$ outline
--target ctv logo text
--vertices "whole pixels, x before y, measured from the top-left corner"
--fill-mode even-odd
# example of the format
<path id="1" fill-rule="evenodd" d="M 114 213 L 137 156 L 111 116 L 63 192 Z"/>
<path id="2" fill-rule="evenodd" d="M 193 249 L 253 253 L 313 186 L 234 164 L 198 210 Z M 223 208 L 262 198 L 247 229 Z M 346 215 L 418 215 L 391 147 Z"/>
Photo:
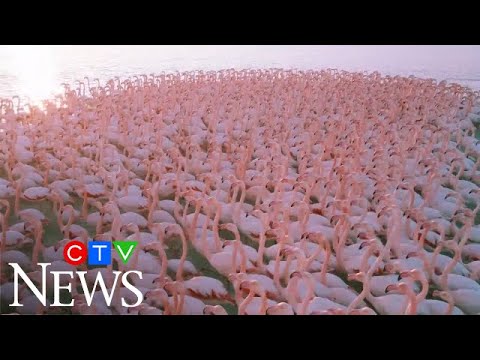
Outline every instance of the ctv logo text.
<path id="1" fill-rule="evenodd" d="M 66 262 L 74 266 L 78 266 L 86 261 L 88 257 L 88 265 L 111 265 L 111 259 L 112 243 L 107 241 L 88 241 L 88 256 L 87 255 L 87 248 L 84 243 L 77 241 L 72 241 L 64 246 L 63 256 Z M 114 241 L 113 246 L 125 265 L 127 264 L 137 245 L 137 241 Z"/>
<path id="2" fill-rule="evenodd" d="M 110 307 L 115 291 L 118 287 L 119 278 L 123 286 L 130 291 L 137 297 L 137 301 L 133 304 L 128 304 L 122 296 L 121 303 L 123 307 L 137 307 L 143 300 L 143 293 L 129 281 L 128 275 L 135 274 L 141 279 L 144 277 L 140 271 L 132 270 L 123 273 L 120 271 L 112 271 L 113 282 L 109 290 L 103 277 L 102 272 L 98 271 L 91 291 L 89 288 L 86 276 L 88 271 L 50 271 L 49 273 L 53 278 L 53 302 L 49 306 L 63 306 L 70 307 L 74 306 L 74 298 L 68 303 L 61 303 L 60 298 L 60 290 L 65 289 L 72 293 L 72 283 L 70 280 L 67 285 L 62 285 L 61 276 L 68 277 L 73 280 L 76 274 L 80 282 L 87 306 L 91 306 L 97 287 L 99 287 L 107 305 Z M 74 266 L 82 264 L 88 259 L 88 265 L 110 265 L 112 262 L 112 243 L 108 242 L 94 241 L 88 242 L 88 246 L 79 241 L 72 241 L 65 245 L 63 255 L 66 262 Z M 24 306 L 19 301 L 19 277 L 24 281 L 25 285 L 29 287 L 35 297 L 41 302 L 43 306 L 47 306 L 47 268 L 52 263 L 37 263 L 41 268 L 41 280 L 40 289 L 38 289 L 29 277 L 17 263 L 7 263 L 14 269 L 14 300 L 10 307 Z M 114 241 L 113 246 L 123 263 L 127 264 L 135 249 L 138 242 L 132 241 Z"/>

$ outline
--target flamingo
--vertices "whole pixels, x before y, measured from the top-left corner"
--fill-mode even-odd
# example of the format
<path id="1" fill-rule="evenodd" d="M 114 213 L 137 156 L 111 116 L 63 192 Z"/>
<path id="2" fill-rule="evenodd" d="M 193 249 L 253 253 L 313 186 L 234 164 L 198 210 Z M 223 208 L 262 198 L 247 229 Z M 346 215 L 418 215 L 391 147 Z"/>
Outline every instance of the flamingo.
<path id="1" fill-rule="evenodd" d="M 101 273 L 111 290 L 111 270 L 141 270 L 144 276 L 131 281 L 145 296 L 145 302 L 134 308 L 123 308 L 120 299 L 137 300 L 124 285 L 116 289 L 112 306 L 106 305 L 97 291 L 90 308 L 80 288 L 75 287 L 76 306 L 63 310 L 78 314 L 226 314 L 222 301 L 236 304 L 241 314 L 310 314 L 321 315 L 368 314 L 477 314 L 478 295 L 480 226 L 475 223 L 480 206 L 478 141 L 475 136 L 479 113 L 478 93 L 459 85 L 419 78 L 333 70 L 229 69 L 220 71 L 196 71 L 134 76 L 121 82 L 118 77 L 94 86 L 88 77 L 76 81 L 74 87 L 64 84 L 64 93 L 37 106 L 20 104 L 20 97 L 0 100 L 0 182 L 1 260 L 0 283 L 10 297 L 11 272 L 6 262 L 17 262 L 38 281 L 38 261 L 50 261 L 61 270 L 71 269 L 63 263 L 63 249 L 70 240 L 138 241 L 138 246 L 126 266 L 113 251 L 113 265 L 92 269 L 82 264 L 76 269 L 87 270 L 86 281 L 90 286 Z M 44 314 L 59 311 L 39 306 L 27 288 L 21 294 L 28 306 L 15 312 Z M 176 240 L 183 245 L 178 259 L 171 258 L 171 245 Z M 363 282 L 360 294 L 352 289 L 350 280 Z M 235 240 L 222 239 L 227 230 Z"/>

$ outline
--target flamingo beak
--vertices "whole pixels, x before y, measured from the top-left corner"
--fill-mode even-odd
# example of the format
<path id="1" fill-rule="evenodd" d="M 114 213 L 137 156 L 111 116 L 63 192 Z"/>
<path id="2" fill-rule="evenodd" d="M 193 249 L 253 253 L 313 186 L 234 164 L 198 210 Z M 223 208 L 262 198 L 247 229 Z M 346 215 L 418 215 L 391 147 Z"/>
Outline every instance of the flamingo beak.
<path id="1" fill-rule="evenodd" d="M 291 272 L 290 279 L 297 277 L 295 278 L 301 278 L 302 276 L 300 272 L 298 271 L 296 271 L 292 273 Z"/>
<path id="2" fill-rule="evenodd" d="M 359 250 L 363 249 L 365 247 L 370 245 L 371 244 L 367 241 L 364 241 L 364 243 L 363 241 L 359 247 Z"/>
<path id="3" fill-rule="evenodd" d="M 398 276 L 398 280 L 400 281 L 402 279 L 410 276 L 409 272 L 405 271 L 403 272 L 401 272 Z"/>
<path id="4" fill-rule="evenodd" d="M 388 285 L 385 290 L 385 293 L 389 293 L 398 289 L 398 286 L 395 284 L 390 284 L 392 285 Z"/>

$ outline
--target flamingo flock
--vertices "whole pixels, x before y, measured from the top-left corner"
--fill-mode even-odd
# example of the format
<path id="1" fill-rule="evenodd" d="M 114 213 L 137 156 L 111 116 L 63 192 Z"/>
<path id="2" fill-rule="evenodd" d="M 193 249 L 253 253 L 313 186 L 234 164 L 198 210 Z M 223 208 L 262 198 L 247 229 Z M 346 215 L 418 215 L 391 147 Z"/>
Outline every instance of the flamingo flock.
<path id="1" fill-rule="evenodd" d="M 228 315 L 386 315 L 480 314 L 480 143 L 476 136 L 480 120 L 480 94 L 459 85 L 423 79 L 329 70 L 229 70 L 136 76 L 122 81 L 117 77 L 101 86 L 100 81 L 85 78 L 71 86 L 64 83 L 65 93 L 38 106 L 21 103 L 19 98 L 1 99 L 0 128 L 1 312 L 21 314 Z M 21 307 L 8 307 L 13 298 L 13 275 L 6 263 L 17 262 L 37 285 L 41 282 L 40 262 L 51 262 L 51 270 L 76 270 L 63 259 L 63 249 L 69 241 L 121 241 L 125 239 L 139 241 L 131 261 L 124 265 L 115 254 L 111 266 L 89 268 L 86 278 L 92 286 L 99 271 L 107 276 L 113 269 L 142 271 L 143 279 L 132 279 L 145 297 L 140 305 L 128 309 L 115 300 L 108 307 L 98 290 L 87 307 L 84 294 L 75 291 L 73 308 L 44 307 L 26 286 L 20 288 Z M 127 298 L 133 294 L 122 286 L 117 290 Z"/>

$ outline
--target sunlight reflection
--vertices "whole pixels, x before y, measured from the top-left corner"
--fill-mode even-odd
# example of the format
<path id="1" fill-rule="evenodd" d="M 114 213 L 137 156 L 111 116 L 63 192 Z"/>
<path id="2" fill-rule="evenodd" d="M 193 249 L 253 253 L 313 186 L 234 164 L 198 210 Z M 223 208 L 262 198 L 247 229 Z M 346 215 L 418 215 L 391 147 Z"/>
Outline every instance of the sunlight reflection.
<path id="1" fill-rule="evenodd" d="M 11 62 L 9 70 L 18 80 L 19 91 L 27 100 L 22 102 L 23 106 L 28 101 L 32 105 L 43 107 L 42 100 L 49 98 L 56 92 L 58 92 L 58 85 L 55 78 L 55 60 L 50 46 L 22 45 L 8 46 Z"/>

